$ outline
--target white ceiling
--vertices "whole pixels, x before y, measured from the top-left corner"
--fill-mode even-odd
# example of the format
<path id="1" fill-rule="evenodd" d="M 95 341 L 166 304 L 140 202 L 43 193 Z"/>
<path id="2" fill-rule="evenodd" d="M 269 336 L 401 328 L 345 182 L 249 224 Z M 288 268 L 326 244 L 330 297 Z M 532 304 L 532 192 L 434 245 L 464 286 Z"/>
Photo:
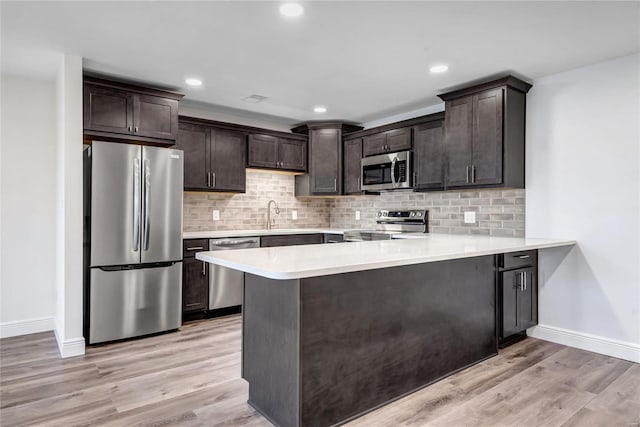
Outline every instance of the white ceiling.
<path id="1" fill-rule="evenodd" d="M 61 52 L 83 56 L 85 69 L 182 90 L 188 100 L 212 104 L 211 108 L 283 118 L 290 123 L 308 120 L 341 119 L 364 123 L 439 104 L 436 94 L 474 80 L 510 71 L 529 80 L 600 61 L 640 51 L 640 2 L 488 2 L 304 1 L 305 13 L 300 19 L 286 19 L 278 13 L 279 2 L 172 2 L 1 2 L 2 72 L 44 78 L 53 78 Z M 428 66 L 442 62 L 449 64 L 450 71 L 442 75 L 429 75 Z M 183 81 L 188 75 L 203 78 L 204 86 L 198 89 L 186 88 Z M 253 94 L 265 95 L 270 99 L 258 104 L 248 104 L 241 99 Z M 326 105 L 329 111 L 321 115 L 311 111 L 315 104 Z"/>

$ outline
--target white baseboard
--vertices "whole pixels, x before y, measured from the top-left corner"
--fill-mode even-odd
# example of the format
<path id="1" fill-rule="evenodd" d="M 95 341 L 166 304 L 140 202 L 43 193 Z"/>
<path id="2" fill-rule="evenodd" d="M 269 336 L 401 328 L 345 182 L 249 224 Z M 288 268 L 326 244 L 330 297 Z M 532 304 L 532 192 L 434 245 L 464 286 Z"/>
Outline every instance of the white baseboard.
<path id="1" fill-rule="evenodd" d="M 84 355 L 85 353 L 85 341 L 83 337 L 76 338 L 65 340 L 61 340 L 57 329 L 54 329 L 56 339 L 61 358 L 65 358 Z"/>
<path id="2" fill-rule="evenodd" d="M 0 324 L 0 338 L 5 338 L 36 333 L 54 330 L 54 317 L 42 317 L 44 318 L 39 318 L 7 322 Z"/>
<path id="3" fill-rule="evenodd" d="M 538 325 L 527 330 L 527 335 L 536 338 L 586 350 L 638 363 L 640 363 L 640 345 L 634 343 L 621 341 L 608 338 L 565 329 L 546 325 Z"/>

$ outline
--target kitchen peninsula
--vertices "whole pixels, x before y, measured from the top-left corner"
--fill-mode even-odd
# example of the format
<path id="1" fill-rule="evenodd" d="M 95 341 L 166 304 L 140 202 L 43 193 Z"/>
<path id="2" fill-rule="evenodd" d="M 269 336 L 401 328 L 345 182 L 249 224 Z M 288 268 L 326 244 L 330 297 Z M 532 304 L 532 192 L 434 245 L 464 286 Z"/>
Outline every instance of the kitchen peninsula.
<path id="1" fill-rule="evenodd" d="M 497 280 L 499 268 L 531 255 L 513 256 L 524 251 L 574 245 L 574 241 L 432 234 L 411 239 L 196 253 L 198 259 L 245 272 L 243 311 L 243 336 L 242 375 L 249 383 L 249 403 L 275 424 L 281 426 L 327 426 L 339 424 L 398 398 L 461 369 L 497 354 Z"/>

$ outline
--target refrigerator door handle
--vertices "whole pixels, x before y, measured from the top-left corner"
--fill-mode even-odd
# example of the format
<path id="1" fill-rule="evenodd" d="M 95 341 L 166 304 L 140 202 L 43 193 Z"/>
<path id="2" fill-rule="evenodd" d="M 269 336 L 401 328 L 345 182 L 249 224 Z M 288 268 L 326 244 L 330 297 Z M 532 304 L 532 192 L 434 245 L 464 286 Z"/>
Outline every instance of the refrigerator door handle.
<path id="1" fill-rule="evenodd" d="M 140 159 L 135 157 L 134 162 L 133 173 L 134 177 L 133 182 L 133 225 L 132 248 L 134 252 L 139 251 L 140 235 L 140 226 L 141 214 L 140 210 L 141 206 L 140 195 Z"/>
<path id="2" fill-rule="evenodd" d="M 148 159 L 144 159 L 144 164 L 144 212 L 143 235 L 143 250 L 149 250 L 150 220 L 149 210 L 150 204 L 150 168 Z"/>

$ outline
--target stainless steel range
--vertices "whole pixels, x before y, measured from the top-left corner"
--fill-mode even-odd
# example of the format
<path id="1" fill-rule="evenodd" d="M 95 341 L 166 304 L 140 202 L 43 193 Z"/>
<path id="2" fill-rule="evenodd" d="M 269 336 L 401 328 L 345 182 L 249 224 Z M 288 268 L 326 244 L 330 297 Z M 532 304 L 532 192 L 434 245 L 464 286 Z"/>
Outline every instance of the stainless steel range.
<path id="1" fill-rule="evenodd" d="M 405 233 L 428 233 L 428 210 L 382 210 L 377 212 L 375 229 L 371 230 L 349 230 L 344 233 L 344 240 L 352 242 L 360 241 L 381 240 L 388 240 L 392 239 L 394 235 Z"/>

